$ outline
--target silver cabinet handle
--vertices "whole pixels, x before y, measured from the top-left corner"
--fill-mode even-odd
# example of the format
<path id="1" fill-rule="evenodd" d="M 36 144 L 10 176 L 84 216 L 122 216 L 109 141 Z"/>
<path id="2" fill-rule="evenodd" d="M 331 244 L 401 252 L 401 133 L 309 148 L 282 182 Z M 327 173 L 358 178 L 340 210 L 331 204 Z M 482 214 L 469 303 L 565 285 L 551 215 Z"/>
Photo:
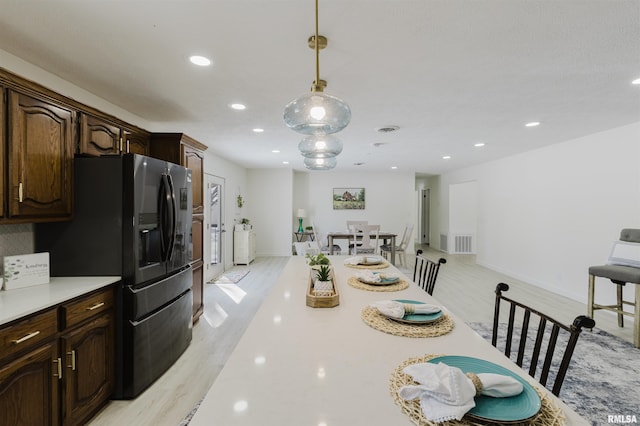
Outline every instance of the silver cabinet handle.
<path id="1" fill-rule="evenodd" d="M 57 363 L 57 374 L 54 373 L 53 375 L 54 377 L 58 377 L 59 380 L 62 379 L 62 374 L 63 376 L 62 369 L 62 362 L 61 358 L 58 358 L 52 361 L 55 363 Z"/>
<path id="2" fill-rule="evenodd" d="M 66 355 L 71 356 L 71 364 L 66 366 L 74 371 L 76 370 L 76 354 L 75 350 L 70 350 L 72 351 L 66 353 L 68 354 Z"/>
<path id="3" fill-rule="evenodd" d="M 104 306 L 105 303 L 104 302 L 100 302 L 86 308 L 86 310 L 91 311 L 101 307 Z"/>
<path id="4" fill-rule="evenodd" d="M 26 335 L 21 338 L 14 340 L 13 341 L 14 344 L 19 344 L 32 338 L 40 334 L 40 331 L 34 331 L 36 332 L 32 332 Z"/>

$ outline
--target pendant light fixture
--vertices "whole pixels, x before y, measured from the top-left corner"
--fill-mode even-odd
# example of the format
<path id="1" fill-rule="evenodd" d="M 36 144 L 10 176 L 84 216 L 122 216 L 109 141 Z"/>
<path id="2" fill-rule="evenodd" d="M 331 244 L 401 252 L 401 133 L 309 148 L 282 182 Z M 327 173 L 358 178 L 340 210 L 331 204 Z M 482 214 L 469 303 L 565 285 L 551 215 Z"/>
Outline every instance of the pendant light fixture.
<path id="1" fill-rule="evenodd" d="M 342 151 L 343 146 L 341 141 L 336 137 L 332 135 L 311 135 L 313 136 L 308 136 L 302 139 L 298 146 L 300 153 L 307 158 L 321 158 L 334 157 L 340 154 Z"/>
<path id="2" fill-rule="evenodd" d="M 328 157 L 324 158 L 305 158 L 304 163 L 306 168 L 312 170 L 329 170 L 333 169 L 336 165 L 337 161 L 336 157 Z"/>
<path id="3" fill-rule="evenodd" d="M 312 85 L 310 93 L 306 93 L 287 104 L 284 110 L 284 118 L 285 124 L 296 132 L 307 135 L 325 135 L 338 132 L 346 127 L 350 123 L 351 113 L 349 106 L 339 98 L 325 93 L 326 81 L 320 79 L 319 64 L 319 50 L 327 46 L 327 41 L 326 37 L 318 35 L 318 0 L 315 0 L 315 36 L 309 37 L 309 46 L 315 49 L 316 63 L 316 78 Z"/>

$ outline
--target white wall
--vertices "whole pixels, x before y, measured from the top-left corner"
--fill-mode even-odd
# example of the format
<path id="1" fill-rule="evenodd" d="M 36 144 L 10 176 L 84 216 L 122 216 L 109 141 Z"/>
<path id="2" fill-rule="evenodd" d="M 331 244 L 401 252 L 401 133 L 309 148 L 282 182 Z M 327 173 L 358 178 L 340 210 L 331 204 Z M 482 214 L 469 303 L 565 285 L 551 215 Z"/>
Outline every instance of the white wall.
<path id="1" fill-rule="evenodd" d="M 290 256 L 292 252 L 291 247 L 292 217 L 293 181 L 293 171 L 289 169 L 249 169 L 248 174 L 248 189 L 246 199 L 248 210 L 248 217 L 253 225 L 256 233 L 256 251 L 258 256 Z"/>
<path id="2" fill-rule="evenodd" d="M 305 208 L 307 215 L 304 226 L 314 223 L 318 231 L 325 234 L 331 231 L 346 231 L 346 220 L 366 220 L 371 224 L 381 224 L 381 231 L 396 233 L 400 239 L 407 223 L 416 223 L 415 192 L 415 177 L 413 172 L 394 171 L 374 173 L 363 172 L 359 173 L 333 171 L 328 173 L 322 172 L 294 173 L 293 205 L 289 212 L 292 225 L 289 230 L 288 240 L 291 245 L 293 231 L 297 230 L 297 220 L 295 215 L 298 208 Z M 334 210 L 332 202 L 333 188 L 353 188 L 356 187 L 365 188 L 365 210 Z M 339 240 L 345 254 L 347 249 L 346 240 Z"/>
<path id="3" fill-rule="evenodd" d="M 612 241 L 617 239 L 621 228 L 628 227 L 640 228 L 640 122 L 595 134 L 477 166 L 445 174 L 441 178 L 440 216 L 446 219 L 448 204 L 446 189 L 452 184 L 474 180 L 478 182 L 477 255 L 478 263 L 579 301 L 587 301 L 587 267 L 604 263 L 608 256 Z M 604 283 L 597 286 L 597 299 L 613 297 L 614 290 Z M 442 222 L 440 231 L 447 232 L 448 224 Z"/>

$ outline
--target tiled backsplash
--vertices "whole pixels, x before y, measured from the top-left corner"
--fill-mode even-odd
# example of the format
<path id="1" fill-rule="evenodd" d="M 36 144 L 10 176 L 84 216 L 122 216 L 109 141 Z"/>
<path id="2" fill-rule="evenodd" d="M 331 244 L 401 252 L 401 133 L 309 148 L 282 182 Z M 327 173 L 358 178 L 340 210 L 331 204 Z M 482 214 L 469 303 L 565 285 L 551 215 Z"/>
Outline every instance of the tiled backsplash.
<path id="1" fill-rule="evenodd" d="M 0 271 L 2 268 L 2 264 L 1 259 L 6 256 L 25 254 L 29 254 L 34 252 L 33 224 L 16 224 L 14 225 L 0 225 Z"/>

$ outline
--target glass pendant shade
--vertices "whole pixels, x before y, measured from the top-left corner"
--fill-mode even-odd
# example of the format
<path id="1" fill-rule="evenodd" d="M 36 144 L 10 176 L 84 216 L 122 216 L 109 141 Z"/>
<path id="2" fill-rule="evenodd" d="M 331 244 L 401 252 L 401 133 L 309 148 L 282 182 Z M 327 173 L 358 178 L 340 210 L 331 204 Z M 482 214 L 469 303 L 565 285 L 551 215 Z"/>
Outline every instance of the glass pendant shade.
<path id="1" fill-rule="evenodd" d="M 338 155 L 342 152 L 343 146 L 342 142 L 338 138 L 331 135 L 311 135 L 313 136 L 308 136 L 302 139 L 298 146 L 299 150 L 304 157 L 311 158 L 323 158 L 334 157 Z"/>
<path id="2" fill-rule="evenodd" d="M 305 158 L 304 163 L 306 168 L 312 170 L 329 170 L 334 168 L 337 163 L 337 159 L 334 157 L 329 157 L 325 158 Z"/>
<path id="3" fill-rule="evenodd" d="M 351 111 L 349 107 L 345 102 L 338 98 L 320 91 L 312 91 L 301 96 L 287 104 L 284 110 L 284 121 L 287 126 L 296 132 L 307 135 L 311 135 L 330 134 L 338 132 L 343 129 L 349 124 L 351 117 Z"/>

